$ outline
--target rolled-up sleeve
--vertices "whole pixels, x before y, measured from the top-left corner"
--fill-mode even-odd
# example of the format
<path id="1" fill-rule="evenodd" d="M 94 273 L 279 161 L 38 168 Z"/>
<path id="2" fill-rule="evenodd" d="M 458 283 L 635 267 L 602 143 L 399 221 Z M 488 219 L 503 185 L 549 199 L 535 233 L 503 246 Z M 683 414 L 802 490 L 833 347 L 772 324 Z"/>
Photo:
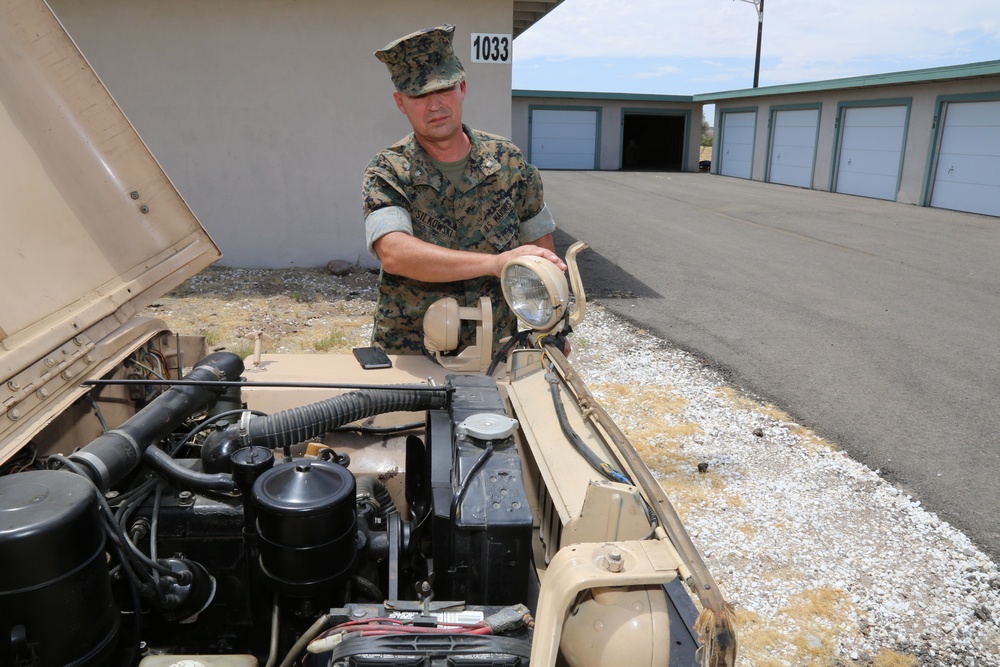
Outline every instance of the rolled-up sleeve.
<path id="1" fill-rule="evenodd" d="M 535 215 L 527 220 L 521 221 L 519 238 L 522 244 L 529 243 L 554 232 L 557 227 L 547 205 L 543 205 L 542 209 Z"/>
<path id="2" fill-rule="evenodd" d="M 413 230 L 410 214 L 406 209 L 394 206 L 389 206 L 372 211 L 365 219 L 367 248 L 370 254 L 378 260 L 378 256 L 374 249 L 374 242 L 389 232 L 400 231 L 412 236 Z"/>
<path id="3" fill-rule="evenodd" d="M 410 204 L 393 170 L 389 160 L 384 154 L 378 154 L 371 162 L 365 172 L 363 186 L 363 210 L 365 217 L 366 239 L 367 248 L 372 257 L 378 258 L 373 246 L 378 239 L 391 232 L 398 231 L 413 235 L 412 219 L 409 210 Z"/>

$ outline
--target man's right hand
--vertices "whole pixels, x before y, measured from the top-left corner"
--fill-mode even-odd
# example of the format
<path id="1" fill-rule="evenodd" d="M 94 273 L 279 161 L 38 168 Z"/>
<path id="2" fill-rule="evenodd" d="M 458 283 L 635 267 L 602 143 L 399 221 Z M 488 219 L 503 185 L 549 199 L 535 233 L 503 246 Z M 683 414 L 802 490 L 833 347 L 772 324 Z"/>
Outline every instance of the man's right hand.
<path id="1" fill-rule="evenodd" d="M 503 267 L 510 261 L 517 257 L 528 255 L 541 257 L 557 265 L 562 272 L 568 269 L 566 265 L 553 250 L 537 245 L 524 245 L 496 256 L 498 261 L 495 269 L 493 273 L 496 277 L 500 277 Z"/>

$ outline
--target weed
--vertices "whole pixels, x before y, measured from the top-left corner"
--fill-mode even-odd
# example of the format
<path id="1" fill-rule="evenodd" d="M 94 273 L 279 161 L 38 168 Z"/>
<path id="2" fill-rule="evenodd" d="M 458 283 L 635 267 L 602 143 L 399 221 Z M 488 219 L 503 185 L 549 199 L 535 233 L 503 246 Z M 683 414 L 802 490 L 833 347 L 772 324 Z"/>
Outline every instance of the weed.
<path id="1" fill-rule="evenodd" d="M 254 343 L 251 341 L 241 341 L 228 348 L 228 351 L 236 355 L 242 359 L 246 359 L 252 355 L 254 351 Z"/>
<path id="2" fill-rule="evenodd" d="M 212 328 L 206 328 L 199 330 L 199 335 L 204 337 L 209 348 L 218 345 L 221 341 L 221 336 L 218 331 Z"/>
<path id="3" fill-rule="evenodd" d="M 319 352 L 327 352 L 331 350 L 348 346 L 348 339 L 341 330 L 335 329 L 321 339 L 313 342 L 313 348 Z"/>

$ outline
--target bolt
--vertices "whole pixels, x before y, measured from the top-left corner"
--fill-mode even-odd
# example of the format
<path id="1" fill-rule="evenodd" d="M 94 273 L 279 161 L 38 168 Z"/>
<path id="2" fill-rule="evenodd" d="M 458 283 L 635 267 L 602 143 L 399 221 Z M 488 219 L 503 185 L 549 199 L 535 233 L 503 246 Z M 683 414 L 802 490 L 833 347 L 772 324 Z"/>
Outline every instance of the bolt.
<path id="1" fill-rule="evenodd" d="M 61 374 L 63 378 L 67 380 L 71 380 L 74 377 L 75 373 L 72 369 L 67 369 Z"/>
<path id="2" fill-rule="evenodd" d="M 146 214 L 149 212 L 149 208 L 147 205 L 144 205 L 140 206 L 140 211 L 142 214 Z"/>
<path id="3" fill-rule="evenodd" d="M 137 200 L 139 197 L 139 193 L 136 191 L 132 191 L 130 194 L 130 195 L 133 200 Z"/>
<path id="4" fill-rule="evenodd" d="M 184 505 L 189 505 L 193 504 L 194 500 L 194 494 L 190 491 L 181 491 L 178 495 L 178 500 L 179 504 Z"/>
<path id="5" fill-rule="evenodd" d="M 52 358 L 48 357 L 44 359 L 45 366 L 50 367 L 50 368 L 56 365 L 57 362 Z"/>
<path id="6" fill-rule="evenodd" d="M 605 567 L 609 572 L 616 573 L 621 572 L 623 568 L 623 557 L 619 548 L 614 547 L 605 555 Z"/>
<path id="7" fill-rule="evenodd" d="M 73 339 L 74 344 L 78 346 L 82 346 L 83 344 L 83 340 L 81 336 L 75 336 Z"/>
<path id="8" fill-rule="evenodd" d="M 17 421 L 21 416 L 21 412 L 16 408 L 8 411 L 8 416 L 11 421 Z"/>
<path id="9" fill-rule="evenodd" d="M 39 398 L 44 399 L 48 397 L 50 392 L 45 388 L 43 387 L 36 392 L 36 394 Z"/>
<path id="10" fill-rule="evenodd" d="M 15 391 L 17 391 L 20 387 L 19 383 L 16 380 L 12 379 L 10 380 L 9 380 L 7 384 L 10 390 Z"/>

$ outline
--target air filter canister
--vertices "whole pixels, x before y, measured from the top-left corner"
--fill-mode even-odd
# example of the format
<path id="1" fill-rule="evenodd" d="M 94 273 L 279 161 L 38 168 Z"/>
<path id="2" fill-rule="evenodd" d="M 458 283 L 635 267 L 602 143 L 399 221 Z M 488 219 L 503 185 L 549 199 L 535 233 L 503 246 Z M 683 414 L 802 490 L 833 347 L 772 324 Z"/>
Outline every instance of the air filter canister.
<path id="1" fill-rule="evenodd" d="M 300 598 L 327 596 L 341 591 L 354 572 L 357 553 L 357 529 L 355 507 L 355 479 L 347 469 L 335 463 L 323 461 L 304 461 L 277 466 L 263 473 L 254 484 L 253 496 L 256 507 L 261 569 L 265 579 L 278 594 Z"/>
<path id="2" fill-rule="evenodd" d="M 39 667 L 61 666 L 71 664 L 86 667 L 105 664 L 114 648 L 121 617 L 113 598 L 105 550 L 105 540 L 96 488 L 88 479 L 66 471 L 28 471 L 0 478 L 0 584 L 0 637 L 18 637 L 13 642 L 0 641 L 0 664 L 12 664 L 33 651 Z"/>

